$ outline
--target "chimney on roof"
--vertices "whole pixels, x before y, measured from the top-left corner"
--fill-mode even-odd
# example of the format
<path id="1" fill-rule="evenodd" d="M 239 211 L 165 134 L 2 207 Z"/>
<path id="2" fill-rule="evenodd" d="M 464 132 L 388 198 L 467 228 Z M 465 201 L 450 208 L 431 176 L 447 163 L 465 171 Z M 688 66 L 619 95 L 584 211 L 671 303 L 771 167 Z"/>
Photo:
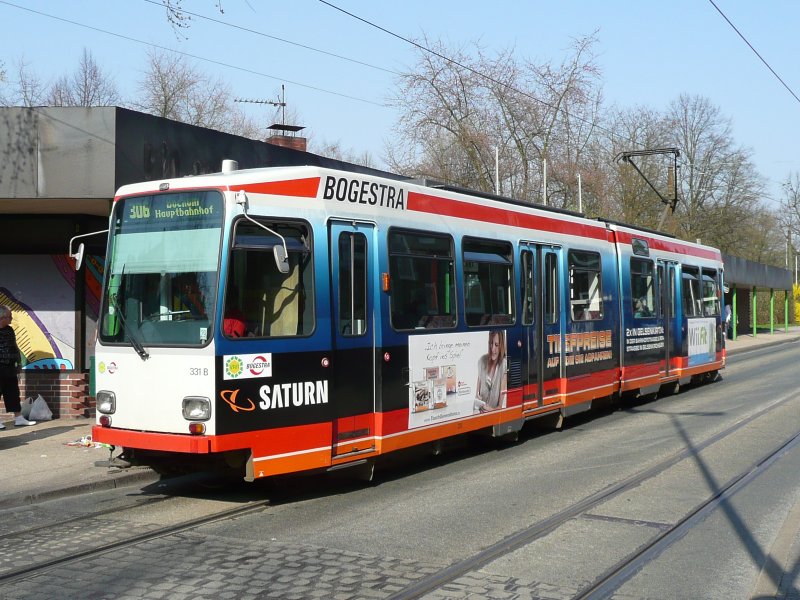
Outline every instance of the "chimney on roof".
<path id="1" fill-rule="evenodd" d="M 305 152 L 307 147 L 307 139 L 296 134 L 306 127 L 301 126 L 278 124 L 273 124 L 268 129 L 273 132 L 266 140 L 268 143 Z"/>

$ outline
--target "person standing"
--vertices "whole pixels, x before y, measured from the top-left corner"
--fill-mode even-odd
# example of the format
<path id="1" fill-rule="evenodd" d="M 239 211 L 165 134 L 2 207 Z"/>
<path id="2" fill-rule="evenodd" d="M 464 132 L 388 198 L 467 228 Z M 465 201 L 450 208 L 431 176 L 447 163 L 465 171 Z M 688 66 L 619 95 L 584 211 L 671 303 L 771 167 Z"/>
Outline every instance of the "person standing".
<path id="1" fill-rule="evenodd" d="M 20 392 L 18 382 L 18 374 L 21 369 L 21 358 L 14 331 L 10 325 L 12 318 L 12 312 L 9 306 L 0 305 L 0 395 L 2 395 L 6 411 L 15 414 L 14 425 L 19 426 L 33 425 L 37 422 L 26 419 L 21 413 Z M 5 429 L 4 425 L 0 422 L 0 429 Z"/>
<path id="2" fill-rule="evenodd" d="M 732 312 L 730 304 L 725 304 L 725 318 L 724 322 L 726 337 L 728 339 L 732 339 L 732 328 L 731 330 L 732 322 Z"/>

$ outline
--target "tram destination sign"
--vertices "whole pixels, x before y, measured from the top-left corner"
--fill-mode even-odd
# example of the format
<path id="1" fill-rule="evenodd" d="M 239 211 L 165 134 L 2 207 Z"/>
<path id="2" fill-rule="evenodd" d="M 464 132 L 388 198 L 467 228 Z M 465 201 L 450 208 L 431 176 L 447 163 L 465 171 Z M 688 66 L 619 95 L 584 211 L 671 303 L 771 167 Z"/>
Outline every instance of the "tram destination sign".
<path id="1" fill-rule="evenodd" d="M 153 227 L 170 229 L 176 227 L 183 229 L 192 228 L 212 227 L 220 222 L 222 218 L 222 204 L 220 195 L 216 192 L 197 192 L 187 193 L 178 193 L 162 194 L 128 198 L 123 200 L 122 222 L 124 226 L 133 227 L 145 226 L 149 229 Z"/>

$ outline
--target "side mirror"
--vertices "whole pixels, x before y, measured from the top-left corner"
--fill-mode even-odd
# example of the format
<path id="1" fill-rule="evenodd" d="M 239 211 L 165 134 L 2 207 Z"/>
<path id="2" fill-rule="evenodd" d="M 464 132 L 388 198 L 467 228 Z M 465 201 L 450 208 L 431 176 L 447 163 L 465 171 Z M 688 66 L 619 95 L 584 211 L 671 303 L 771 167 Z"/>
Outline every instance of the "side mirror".
<path id="1" fill-rule="evenodd" d="M 80 243 L 76 252 L 70 255 L 75 261 L 75 269 L 76 271 L 80 270 L 82 263 L 84 255 L 85 247 L 83 243 Z"/>
<path id="2" fill-rule="evenodd" d="M 273 253 L 277 269 L 280 273 L 285 274 L 289 272 L 288 253 L 285 238 L 265 225 L 253 219 L 248 213 L 248 201 L 246 192 L 240 189 L 236 194 L 235 198 L 237 203 L 242 206 L 243 212 L 243 216 L 258 227 L 281 239 L 281 245 L 277 244 L 273 246 Z"/>
<path id="3" fill-rule="evenodd" d="M 285 247 L 277 244 L 273 246 L 273 252 L 276 265 L 280 273 L 285 274 L 289 272 L 289 265 L 288 258 Z"/>
<path id="4" fill-rule="evenodd" d="M 68 255 L 76 261 L 75 270 L 79 270 L 81 267 L 85 249 L 84 244 L 80 243 L 76 252 L 72 253 L 73 243 L 76 239 L 102 234 L 106 234 L 110 231 L 107 229 L 85 234 L 78 235 L 71 238 L 69 242 Z"/>

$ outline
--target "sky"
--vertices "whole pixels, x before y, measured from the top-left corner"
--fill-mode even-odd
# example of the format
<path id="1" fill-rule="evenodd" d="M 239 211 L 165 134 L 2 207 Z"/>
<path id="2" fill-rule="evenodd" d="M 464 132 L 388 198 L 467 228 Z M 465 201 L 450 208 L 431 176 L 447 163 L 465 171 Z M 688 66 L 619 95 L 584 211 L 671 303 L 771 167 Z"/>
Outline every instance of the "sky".
<path id="1" fill-rule="evenodd" d="M 405 0 L 401 2 L 365 0 L 182 0 L 183 8 L 213 20 L 194 17 L 189 27 L 175 33 L 159 0 L 0 0 L 0 22 L 4 23 L 0 59 L 11 72 L 20 59 L 46 83 L 75 70 L 86 47 L 103 70 L 115 80 L 123 98 L 135 98 L 150 47 L 179 51 L 202 72 L 225 79 L 237 98 L 278 101 L 284 85 L 288 114 L 295 116 L 315 145 L 335 143 L 356 155 L 369 152 L 381 167 L 387 146 L 391 146 L 397 114 L 388 104 L 400 72 L 414 65 L 417 50 L 391 33 L 407 38 L 441 40 L 449 47 L 469 47 L 478 39 L 488 53 L 513 48 L 517 56 L 559 64 L 569 53 L 574 40 L 597 32 L 596 50 L 606 105 L 623 107 L 646 106 L 660 111 L 681 94 L 704 96 L 732 121 L 735 143 L 751 150 L 755 166 L 766 179 L 771 203 L 781 198 L 781 183 L 800 169 L 797 147 L 800 101 L 791 94 L 717 10 L 716 5 L 792 91 L 800 98 L 800 34 L 800 3 L 796 0 L 685 0 L 632 2 L 617 0 L 562 0 L 554 3 L 535 0 Z M 248 114 L 269 124 L 282 120 L 274 107 L 261 104 L 241 104 Z M 381 30 L 335 7 L 390 31 Z"/>

